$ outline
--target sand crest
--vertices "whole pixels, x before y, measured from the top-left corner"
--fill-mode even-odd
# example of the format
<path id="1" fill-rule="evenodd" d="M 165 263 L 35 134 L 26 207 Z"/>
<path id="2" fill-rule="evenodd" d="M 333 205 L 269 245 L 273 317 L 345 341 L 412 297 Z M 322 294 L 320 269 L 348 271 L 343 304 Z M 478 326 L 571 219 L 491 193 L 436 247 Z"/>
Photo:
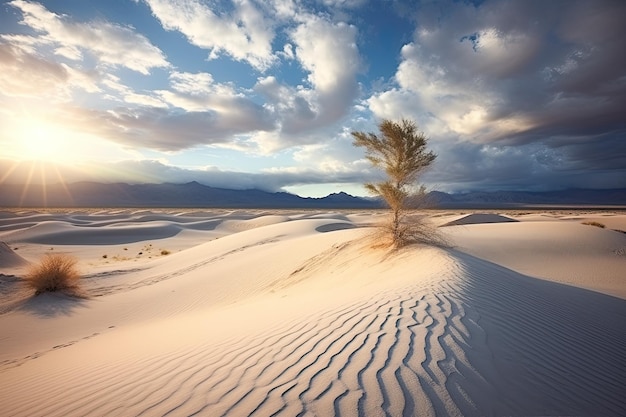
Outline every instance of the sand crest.
<path id="1" fill-rule="evenodd" d="M 29 263 L 19 255 L 5 242 L 0 241 L 0 267 L 5 268 L 9 268 L 19 266 L 23 266 Z"/>
<path id="2" fill-rule="evenodd" d="M 448 222 L 442 225 L 443 226 L 467 225 L 475 224 L 493 223 L 514 222 L 518 221 L 509 217 L 497 214 L 491 213 L 472 213 L 474 214 L 464 215 L 457 219 Z"/>

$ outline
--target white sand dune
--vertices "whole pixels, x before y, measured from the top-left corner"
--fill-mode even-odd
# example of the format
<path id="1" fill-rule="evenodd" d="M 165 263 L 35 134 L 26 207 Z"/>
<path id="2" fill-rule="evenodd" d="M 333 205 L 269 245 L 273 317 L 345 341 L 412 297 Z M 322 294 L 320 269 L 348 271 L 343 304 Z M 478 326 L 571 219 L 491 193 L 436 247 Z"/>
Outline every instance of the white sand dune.
<path id="1" fill-rule="evenodd" d="M 114 245 L 114 237 L 101 230 L 125 228 L 140 237 L 155 224 L 180 227 L 182 233 L 161 239 L 163 245 L 176 246 L 184 232 L 197 243 L 171 255 L 127 263 L 94 266 L 83 284 L 94 297 L 79 300 L 53 294 L 29 298 L 0 317 L 0 416 L 165 415 L 247 416 L 294 415 L 626 415 L 626 349 L 626 299 L 601 293 L 591 274 L 573 286 L 555 282 L 539 253 L 550 251 L 552 263 L 571 272 L 575 258 L 597 259 L 596 270 L 608 267 L 607 277 L 624 275 L 603 263 L 608 250 L 625 244 L 622 234 L 565 220 L 470 224 L 442 228 L 456 243 L 456 249 L 413 246 L 394 253 L 375 250 L 363 240 L 375 215 L 232 213 L 159 215 L 143 223 L 135 212 L 113 219 L 119 223 L 93 226 L 103 218 L 82 217 L 83 227 L 61 217 L 41 219 L 56 226 L 39 230 L 45 234 L 73 230 L 77 236 L 90 232 Z M 32 226 L 0 234 L 0 238 L 35 252 L 37 237 Z M 522 275 L 505 249 L 498 253 L 497 246 L 519 252 L 534 274 Z M 215 221 L 216 228 L 186 230 L 183 226 Z M 65 248 L 85 255 L 92 248 L 72 245 Z M 626 257 L 612 254 L 623 262 Z"/>
<path id="2" fill-rule="evenodd" d="M 8 268 L 12 267 L 21 266 L 28 264 L 28 262 L 14 251 L 7 243 L 0 241 L 0 266 Z"/>
<path id="3" fill-rule="evenodd" d="M 3 271 L 25 270 L 30 264 L 29 262 L 14 251 L 7 243 L 0 241 L 0 314 L 6 311 L 13 309 L 18 301 L 25 299 L 31 295 L 29 293 L 23 284 L 21 278 L 13 274 L 4 274 Z"/>
<path id="4" fill-rule="evenodd" d="M 475 256 L 531 276 L 567 283 L 626 298 L 626 234 L 574 222 L 554 221 L 484 224 L 446 228 L 447 233 L 458 249 Z"/>
<path id="5" fill-rule="evenodd" d="M 513 222 L 519 221 L 506 216 L 492 213 L 472 213 L 474 214 L 464 215 L 454 220 L 448 222 L 442 225 L 443 226 L 467 225 L 472 224 L 494 223 Z"/>

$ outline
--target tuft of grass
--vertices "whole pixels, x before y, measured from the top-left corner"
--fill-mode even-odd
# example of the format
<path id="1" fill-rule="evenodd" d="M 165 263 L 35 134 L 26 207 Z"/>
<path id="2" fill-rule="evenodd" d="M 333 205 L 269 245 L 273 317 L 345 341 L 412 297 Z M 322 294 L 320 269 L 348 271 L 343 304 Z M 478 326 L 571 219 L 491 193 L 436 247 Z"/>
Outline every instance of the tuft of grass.
<path id="1" fill-rule="evenodd" d="M 168 250 L 164 249 L 160 251 L 161 255 L 169 255 L 171 252 Z"/>
<path id="2" fill-rule="evenodd" d="M 593 226 L 601 228 L 605 228 L 605 225 L 599 222 L 593 221 L 586 221 L 581 224 Z"/>
<path id="3" fill-rule="evenodd" d="M 451 247 L 451 244 L 440 231 L 426 220 L 420 215 L 406 215 L 396 224 L 389 220 L 384 221 L 378 225 L 377 230 L 369 237 L 374 240 L 372 247 L 383 249 L 387 248 L 396 249 L 415 244 L 421 244 L 440 247 Z"/>
<path id="4" fill-rule="evenodd" d="M 107 256 L 109 255 L 105 254 L 101 256 L 103 257 L 102 258 L 106 259 L 109 257 Z"/>
<path id="5" fill-rule="evenodd" d="M 53 292 L 60 291 L 72 293 L 76 293 L 79 288 L 78 282 L 81 276 L 76 267 L 77 259 L 71 256 L 66 254 L 47 254 L 42 259 L 38 265 L 34 265 L 27 273 L 25 277 L 26 283 L 35 290 L 36 295 L 46 292 Z"/>

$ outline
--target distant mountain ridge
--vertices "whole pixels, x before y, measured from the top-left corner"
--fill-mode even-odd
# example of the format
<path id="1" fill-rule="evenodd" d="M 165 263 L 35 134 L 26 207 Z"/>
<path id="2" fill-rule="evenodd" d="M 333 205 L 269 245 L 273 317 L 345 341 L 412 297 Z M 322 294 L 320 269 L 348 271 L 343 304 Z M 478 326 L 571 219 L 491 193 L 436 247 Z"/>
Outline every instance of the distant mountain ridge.
<path id="1" fill-rule="evenodd" d="M 619 206 L 626 205 L 626 189 L 606 189 L 602 190 L 592 189 L 569 189 L 565 190 L 536 192 L 526 191 L 505 191 L 483 192 L 472 192 L 457 194 L 451 194 L 435 191 L 429 193 L 428 198 L 429 203 L 437 207 L 446 208 L 486 208 L 495 207 L 499 208 L 533 206 Z"/>
<path id="2" fill-rule="evenodd" d="M 221 208 L 324 209 L 367 209 L 384 207 L 383 203 L 377 199 L 355 197 L 344 192 L 334 193 L 322 198 L 305 198 L 285 192 L 269 192 L 256 189 L 244 190 L 235 190 L 206 186 L 194 181 L 183 184 L 141 184 L 78 182 L 69 184 L 57 184 L 45 186 L 4 184 L 0 185 L 0 207 L 100 207 L 104 208 L 119 207 Z M 427 206 L 434 208 L 507 208 L 535 206 L 626 206 L 626 189 L 595 190 L 581 189 L 572 189 L 560 191 L 540 192 L 510 191 L 474 192 L 459 194 L 451 194 L 435 191 L 428 193 Z"/>
<path id="3" fill-rule="evenodd" d="M 81 182 L 68 184 L 40 185 L 0 185 L 0 206 L 9 207 L 139 207 L 223 208 L 369 208 L 380 207 L 380 203 L 366 199 L 355 197 L 343 192 L 331 194 L 322 198 L 305 198 L 285 192 L 268 192 L 256 189 L 244 190 L 235 190 L 206 186 L 194 181 L 189 183 L 179 184 L 166 183 L 160 184 L 137 184 Z"/>

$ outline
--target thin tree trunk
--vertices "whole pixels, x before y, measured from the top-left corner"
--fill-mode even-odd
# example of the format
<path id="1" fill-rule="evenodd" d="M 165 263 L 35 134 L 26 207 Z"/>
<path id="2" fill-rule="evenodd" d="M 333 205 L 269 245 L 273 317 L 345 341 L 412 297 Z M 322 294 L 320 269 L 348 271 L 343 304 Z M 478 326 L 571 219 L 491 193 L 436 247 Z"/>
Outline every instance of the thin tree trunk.
<path id="1" fill-rule="evenodd" d="M 400 238 L 399 234 L 400 228 L 400 208 L 396 206 L 393 211 L 392 231 L 393 235 L 393 243 L 397 246 L 400 242 Z"/>
<path id="2" fill-rule="evenodd" d="M 393 243 L 397 246 L 399 246 L 401 242 L 400 230 L 401 212 L 403 209 L 404 201 L 397 201 L 395 206 L 393 209 Z M 395 186 L 398 191 L 402 191 L 402 185 L 398 180 L 395 185 Z"/>

